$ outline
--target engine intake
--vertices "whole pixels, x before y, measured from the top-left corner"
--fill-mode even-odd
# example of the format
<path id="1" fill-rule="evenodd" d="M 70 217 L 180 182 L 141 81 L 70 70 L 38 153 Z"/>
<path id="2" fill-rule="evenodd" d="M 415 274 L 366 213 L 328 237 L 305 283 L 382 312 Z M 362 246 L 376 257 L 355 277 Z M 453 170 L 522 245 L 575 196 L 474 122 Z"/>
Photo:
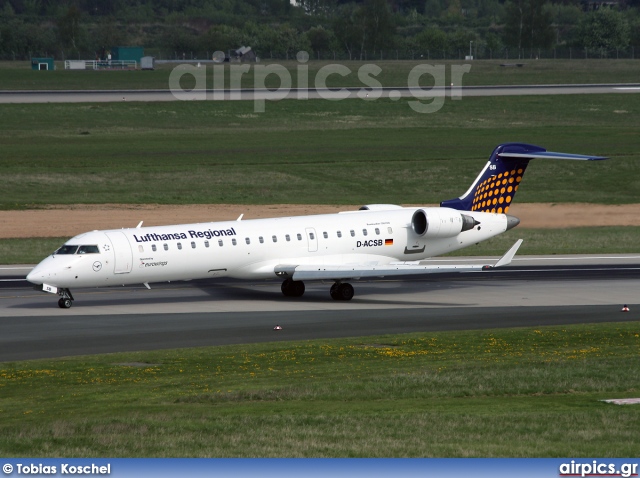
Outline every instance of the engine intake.
<path id="1" fill-rule="evenodd" d="M 411 226 L 414 233 L 419 236 L 431 237 L 435 238 L 442 237 L 452 237 L 464 231 L 470 230 L 480 223 L 473 218 L 458 211 L 446 208 L 430 208 L 428 209 L 418 209 L 414 213 L 411 220 Z"/>

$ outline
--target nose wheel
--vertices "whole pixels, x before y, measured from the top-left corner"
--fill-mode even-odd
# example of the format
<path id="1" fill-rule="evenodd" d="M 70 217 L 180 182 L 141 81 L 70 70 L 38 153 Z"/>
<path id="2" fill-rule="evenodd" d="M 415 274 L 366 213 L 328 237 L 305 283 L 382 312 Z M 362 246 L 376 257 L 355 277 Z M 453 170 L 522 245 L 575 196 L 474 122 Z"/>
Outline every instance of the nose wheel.
<path id="1" fill-rule="evenodd" d="M 58 306 L 61 308 L 67 309 L 71 307 L 72 305 L 72 300 L 68 299 L 60 298 L 58 301 Z"/>
<path id="2" fill-rule="evenodd" d="M 69 289 L 60 289 L 58 293 L 61 297 L 58 301 L 58 306 L 61 308 L 66 309 L 71 308 L 74 299 L 73 298 Z"/>

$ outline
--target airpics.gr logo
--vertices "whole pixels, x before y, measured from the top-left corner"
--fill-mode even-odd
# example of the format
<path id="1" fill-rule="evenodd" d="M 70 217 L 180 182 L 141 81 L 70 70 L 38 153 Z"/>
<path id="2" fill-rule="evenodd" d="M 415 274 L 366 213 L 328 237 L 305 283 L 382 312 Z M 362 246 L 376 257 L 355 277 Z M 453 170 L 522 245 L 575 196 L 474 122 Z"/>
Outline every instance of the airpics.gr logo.
<path id="1" fill-rule="evenodd" d="M 216 100 L 240 100 L 246 97 L 247 91 L 243 89 L 242 75 L 253 73 L 253 87 L 252 96 L 255 114 L 265 112 L 265 102 L 282 100 L 286 98 L 305 100 L 309 99 L 311 94 L 325 100 L 336 101 L 356 97 L 366 101 L 376 100 L 384 96 L 396 102 L 404 95 L 415 99 L 407 102 L 410 108 L 418 113 L 433 113 L 439 111 L 445 103 L 445 96 L 457 101 L 462 98 L 462 83 L 463 75 L 470 72 L 471 64 L 454 65 L 418 64 L 407 74 L 406 84 L 391 88 L 383 88 L 382 84 L 377 78 L 383 71 L 382 67 L 373 63 L 362 64 L 356 72 L 357 80 L 362 87 L 357 86 L 349 88 L 332 88 L 327 84 L 329 76 L 346 77 L 354 73 L 347 65 L 336 63 L 321 66 L 317 71 L 308 67 L 309 55 L 306 51 L 299 51 L 296 56 L 298 63 L 295 69 L 296 84 L 294 85 L 291 70 L 277 63 L 249 65 L 245 64 L 229 65 L 219 64 L 225 60 L 224 52 L 215 52 L 213 58 L 214 64 L 212 68 L 213 90 L 207 90 L 212 78 L 206 73 L 209 68 L 187 64 L 180 64 L 171 71 L 169 78 L 169 89 L 176 99 L 186 101 L 211 99 Z M 185 90 L 181 85 L 181 78 L 187 74 L 196 80 L 194 89 Z M 276 89 L 268 88 L 266 79 L 270 76 L 277 77 L 280 86 Z M 225 89 L 227 71 L 229 75 L 229 90 Z M 450 85 L 445 83 L 449 67 Z M 425 84 L 434 86 L 424 88 Z"/>
<path id="2" fill-rule="evenodd" d="M 595 460 L 585 463 L 577 462 L 572 459 L 570 463 L 562 463 L 559 467 L 559 476 L 563 477 L 609 476 L 617 476 L 625 478 L 633 477 L 638 475 L 637 471 L 638 467 L 638 463 L 623 463 L 618 466 L 614 463 L 608 462 L 599 462 Z"/>

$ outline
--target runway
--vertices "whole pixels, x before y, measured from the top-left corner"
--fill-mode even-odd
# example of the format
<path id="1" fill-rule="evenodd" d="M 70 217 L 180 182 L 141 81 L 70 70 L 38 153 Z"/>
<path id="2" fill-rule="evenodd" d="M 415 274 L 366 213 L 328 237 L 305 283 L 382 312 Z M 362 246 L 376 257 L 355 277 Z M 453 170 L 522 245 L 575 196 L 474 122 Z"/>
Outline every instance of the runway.
<path id="1" fill-rule="evenodd" d="M 58 309 L 56 296 L 34 291 L 21 279 L 28 270 L 3 268 L 0 273 L 0 362 L 103 353 L 290 340 L 301 340 L 403 333 L 640 320 L 640 255 L 635 255 L 598 256 L 527 257 L 514 261 L 515 266 L 484 273 L 440 275 L 417 280 L 384 280 L 373 282 L 353 282 L 357 294 L 351 302 L 332 301 L 328 295 L 329 284 L 309 283 L 305 295 L 297 299 L 282 297 L 279 282 L 199 281 L 152 285 L 151 291 L 143 286 L 74 290 L 75 304 L 70 310 Z M 631 312 L 621 312 L 622 304 L 628 304 Z M 273 331 L 275 324 L 282 326 L 282 331 Z M 440 260 L 464 262 L 458 258 Z"/>
<path id="2" fill-rule="evenodd" d="M 302 89 L 292 88 L 285 90 L 254 89 L 196 90 L 173 92 L 167 89 L 156 90 L 27 90 L 0 91 L 0 104 L 17 103 L 73 103 L 139 101 L 148 102 L 188 100 L 244 100 L 248 101 L 290 99 L 335 99 L 358 98 L 372 100 L 379 97 L 395 100 L 404 97 L 412 98 L 457 97 L 550 95 L 579 94 L 604 94 L 615 93 L 619 94 L 640 93 L 640 84 L 579 84 L 565 85 L 524 85 L 440 87 L 418 89 L 399 86 L 395 87 L 375 88 L 358 87 L 329 89 L 316 88 Z"/>

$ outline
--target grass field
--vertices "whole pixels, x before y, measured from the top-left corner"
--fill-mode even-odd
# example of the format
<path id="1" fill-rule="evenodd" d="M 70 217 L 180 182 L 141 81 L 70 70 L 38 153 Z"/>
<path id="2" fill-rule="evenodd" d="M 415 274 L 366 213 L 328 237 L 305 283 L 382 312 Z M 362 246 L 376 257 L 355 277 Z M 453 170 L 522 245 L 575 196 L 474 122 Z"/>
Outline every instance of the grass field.
<path id="1" fill-rule="evenodd" d="M 543 145 L 551 150 L 610 156 L 613 160 L 602 162 L 533 161 L 516 200 L 526 202 L 640 203 L 640 123 L 632 120 L 640 113 L 640 94 L 524 97 L 468 98 L 461 101 L 448 101 L 437 114 L 415 114 L 405 101 L 284 101 L 268 103 L 264 114 L 253 113 L 252 102 L 200 102 L 26 105 L 3 105 L 0 110 L 0 137 L 3 186 L 0 192 L 0 208 L 13 209 L 56 203 L 245 203 L 360 204 L 377 203 L 434 203 L 461 195 L 476 177 L 494 147 L 501 142 L 520 141 Z"/>
<path id="2" fill-rule="evenodd" d="M 484 60 L 471 62 L 430 60 L 425 59 L 418 61 L 344 61 L 337 62 L 311 61 L 307 64 L 308 74 L 301 70 L 301 78 L 308 78 L 307 83 L 310 87 L 323 85 L 317 83 L 319 70 L 337 64 L 348 68 L 341 74 L 334 74 L 328 77 L 326 85 L 330 87 L 362 87 L 367 86 L 358 78 L 358 71 L 363 65 L 372 64 L 378 66 L 382 71 L 373 77 L 385 87 L 408 87 L 409 73 L 415 66 L 425 64 L 444 65 L 447 74 L 443 86 L 452 82 L 451 65 L 471 64 L 471 70 L 462 77 L 462 84 L 467 86 L 480 85 L 613 83 L 640 83 L 640 60 Z M 78 71 L 64 70 L 63 62 L 58 62 L 56 71 L 44 72 L 32 71 L 30 62 L 0 62 L 0 90 L 21 90 L 40 89 L 44 90 L 93 89 L 168 89 L 170 73 L 177 64 L 158 65 L 155 71 Z M 251 88 L 257 86 L 254 74 L 256 65 L 243 75 L 239 84 L 231 84 L 230 68 L 239 68 L 239 65 L 225 65 L 225 87 L 240 87 Z M 269 64 L 281 65 L 288 70 L 294 87 L 300 84 L 298 78 L 298 69 L 301 64 L 295 61 L 259 63 L 259 68 Z M 200 71 L 206 71 L 207 87 L 213 88 L 213 67 L 209 63 Z M 281 80 L 274 74 L 266 77 L 265 86 L 278 88 Z M 419 80 L 422 86 L 432 86 L 434 79 L 429 75 L 425 75 Z M 183 88 L 192 88 L 195 83 L 192 76 L 184 78 Z M 501 67 L 501 63 L 524 63 L 522 68 Z"/>
<path id="3" fill-rule="evenodd" d="M 640 343 L 638 322 L 613 324 L 437 333 L 146 352 L 0 364 L 0 456 L 80 457 L 143 456 L 261 457 L 280 456 L 319 457 L 593 457 L 637 457 L 640 408 L 602 403 L 602 399 L 639 396 Z"/>

